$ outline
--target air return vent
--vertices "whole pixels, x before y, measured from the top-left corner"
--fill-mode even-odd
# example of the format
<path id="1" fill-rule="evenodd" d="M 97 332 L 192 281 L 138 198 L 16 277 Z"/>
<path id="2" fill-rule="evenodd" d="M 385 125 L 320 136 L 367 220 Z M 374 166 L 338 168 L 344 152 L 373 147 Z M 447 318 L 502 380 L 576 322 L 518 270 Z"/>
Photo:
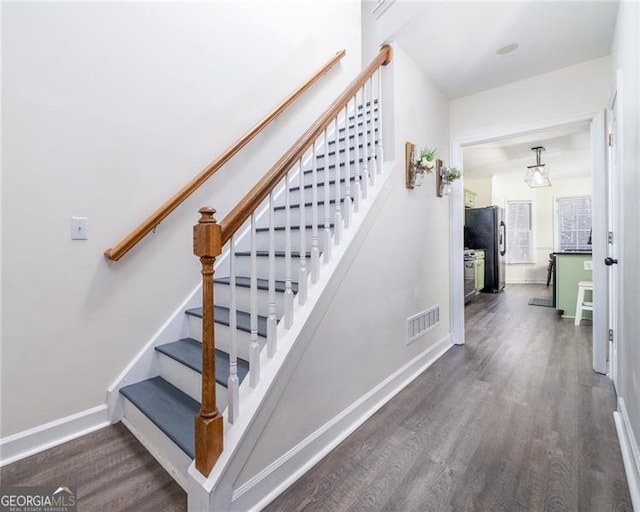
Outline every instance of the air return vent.
<path id="1" fill-rule="evenodd" d="M 439 309 L 439 305 L 436 305 L 407 319 L 407 344 L 412 342 L 432 329 L 439 323 L 439 318 L 440 314 Z"/>

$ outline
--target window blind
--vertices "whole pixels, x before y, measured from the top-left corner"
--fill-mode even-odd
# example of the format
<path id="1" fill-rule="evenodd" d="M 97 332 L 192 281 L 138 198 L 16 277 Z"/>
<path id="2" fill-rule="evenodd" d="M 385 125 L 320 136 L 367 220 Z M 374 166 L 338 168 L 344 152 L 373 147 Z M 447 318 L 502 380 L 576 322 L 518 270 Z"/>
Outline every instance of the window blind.
<path id="1" fill-rule="evenodd" d="M 556 222 L 557 244 L 559 251 L 591 251 L 590 238 L 592 223 L 591 196 L 580 196 L 576 197 L 556 198 L 557 211 Z"/>
<path id="2" fill-rule="evenodd" d="M 533 246 L 532 217 L 532 201 L 507 201 L 507 220 L 506 224 L 507 232 L 507 262 L 511 264 L 524 263 L 534 263 Z"/>

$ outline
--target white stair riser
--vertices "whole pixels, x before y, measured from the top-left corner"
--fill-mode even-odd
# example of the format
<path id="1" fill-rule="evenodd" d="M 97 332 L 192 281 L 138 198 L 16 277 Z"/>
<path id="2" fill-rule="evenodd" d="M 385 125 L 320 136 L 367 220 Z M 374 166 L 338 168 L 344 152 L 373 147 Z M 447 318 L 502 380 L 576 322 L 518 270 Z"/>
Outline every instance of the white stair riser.
<path id="1" fill-rule="evenodd" d="M 231 327 L 215 323 L 215 344 L 216 348 L 225 352 L 230 353 L 231 349 Z M 249 348 L 251 341 L 251 334 L 237 329 L 236 333 L 238 357 L 249 362 Z M 189 315 L 189 319 L 190 337 L 198 341 L 202 341 L 202 322 L 201 318 L 195 316 Z M 261 348 L 266 343 L 266 339 L 259 336 L 258 338 Z"/>
<path id="2" fill-rule="evenodd" d="M 269 231 L 261 231 L 256 233 L 256 243 L 258 250 L 268 250 L 269 244 Z M 285 244 L 285 230 L 274 230 L 274 243 L 276 248 L 284 248 Z M 299 251 L 301 244 L 301 236 L 299 230 L 293 230 L 291 233 L 291 242 L 293 251 Z M 313 246 L 313 234 L 312 229 L 305 229 L 303 231 L 305 238 L 305 251 L 310 252 Z M 318 230 L 318 246 L 321 253 L 323 250 L 323 241 L 324 237 L 323 233 L 324 227 L 322 223 L 324 219 L 322 217 Z M 331 223 L 333 222 L 333 218 L 331 218 Z"/>
<path id="3" fill-rule="evenodd" d="M 311 202 L 313 198 L 312 187 L 304 188 L 304 194 L 300 194 L 300 190 L 298 189 L 291 190 L 290 197 L 291 204 L 300 204 L 300 197 L 304 197 L 304 202 Z M 329 184 L 329 200 L 336 200 L 336 183 Z M 318 186 L 318 201 L 324 201 L 325 197 L 325 185 Z M 342 200 L 346 196 L 345 183 L 343 180 L 340 184 L 340 197 Z M 350 180 L 350 187 L 354 187 L 355 180 Z M 297 225 L 297 220 L 291 224 Z M 268 224 L 268 218 L 267 220 L 267 226 Z"/>
<path id="4" fill-rule="evenodd" d="M 183 489 L 187 490 L 187 471 L 192 462 L 191 458 L 184 452 L 141 411 L 127 399 L 123 396 L 123 422 L 134 435 Z"/>
<path id="5" fill-rule="evenodd" d="M 251 274 L 251 258 L 248 256 L 236 256 L 236 275 L 247 276 L 248 278 Z M 269 275 L 269 258 L 266 256 L 261 256 L 256 258 L 257 277 L 263 279 L 268 279 Z M 284 257 L 276 257 L 274 267 L 275 275 L 275 279 L 281 281 L 285 281 L 287 277 L 286 272 L 286 262 Z M 297 282 L 299 278 L 300 258 L 296 256 L 291 256 L 291 280 Z M 307 272 L 309 272 L 311 263 L 310 257 L 306 257 L 306 262 Z"/>
<path id="6" fill-rule="evenodd" d="M 214 292 L 215 304 L 219 306 L 230 307 L 231 303 L 230 293 L 231 286 L 220 283 L 216 283 Z M 244 311 L 250 311 L 250 303 L 251 295 L 250 288 L 242 286 L 236 286 L 236 309 Z M 257 289 L 257 294 L 258 314 L 262 316 L 268 316 L 269 312 L 269 297 L 268 290 Z M 284 296 L 282 292 L 275 291 L 276 316 L 279 318 L 282 316 L 284 308 Z"/>
<path id="7" fill-rule="evenodd" d="M 158 359 L 160 372 L 160 376 L 170 383 L 175 386 L 198 402 L 201 402 L 201 374 L 184 365 L 163 353 L 158 352 Z M 221 412 L 225 410 L 227 406 L 227 388 L 222 386 L 216 382 L 216 404 L 219 411 Z"/>
<path id="8" fill-rule="evenodd" d="M 286 209 L 276 209 L 274 212 L 274 226 L 286 226 Z M 300 207 L 290 208 L 290 213 L 291 225 L 300 226 Z M 313 215 L 313 210 L 312 206 L 305 206 L 304 211 L 304 217 L 305 225 L 312 225 Z M 324 203 L 317 206 L 317 215 L 318 223 L 321 224 L 324 220 L 326 216 Z M 333 221 L 336 208 L 335 202 L 334 203 L 329 204 L 329 218 Z M 257 227 L 269 227 L 268 218 L 266 223 L 259 222 Z M 344 203 L 341 203 L 341 208 L 344 207 Z"/>

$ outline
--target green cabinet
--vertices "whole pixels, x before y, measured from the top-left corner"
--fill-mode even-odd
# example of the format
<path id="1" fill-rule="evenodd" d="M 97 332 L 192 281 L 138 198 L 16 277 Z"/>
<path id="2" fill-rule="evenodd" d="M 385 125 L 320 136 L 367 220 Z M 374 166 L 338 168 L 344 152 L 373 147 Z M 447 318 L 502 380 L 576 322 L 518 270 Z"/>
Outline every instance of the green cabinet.
<path id="1" fill-rule="evenodd" d="M 475 288 L 477 294 L 484 288 L 485 264 L 485 255 L 484 250 L 476 250 L 475 269 Z"/>
<path id="2" fill-rule="evenodd" d="M 592 255 L 584 253 L 556 253 L 555 269 L 556 275 L 556 308 L 563 311 L 563 316 L 569 318 L 574 318 L 575 316 L 579 281 L 592 281 L 592 271 L 584 268 L 592 262 Z M 591 318 L 591 312 L 584 312 L 584 318 Z M 584 262 L 588 262 L 586 266 Z"/>

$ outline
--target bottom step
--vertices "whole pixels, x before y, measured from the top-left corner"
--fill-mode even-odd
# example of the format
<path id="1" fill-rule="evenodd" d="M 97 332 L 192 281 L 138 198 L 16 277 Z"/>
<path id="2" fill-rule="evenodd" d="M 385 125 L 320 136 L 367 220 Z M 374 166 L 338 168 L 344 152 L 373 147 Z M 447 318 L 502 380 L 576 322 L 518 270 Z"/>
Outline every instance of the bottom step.
<path id="1" fill-rule="evenodd" d="M 159 376 L 138 383 L 123 387 L 120 392 L 147 417 L 183 451 L 192 459 L 195 457 L 194 420 L 200 408 L 200 404 L 195 400 Z"/>

